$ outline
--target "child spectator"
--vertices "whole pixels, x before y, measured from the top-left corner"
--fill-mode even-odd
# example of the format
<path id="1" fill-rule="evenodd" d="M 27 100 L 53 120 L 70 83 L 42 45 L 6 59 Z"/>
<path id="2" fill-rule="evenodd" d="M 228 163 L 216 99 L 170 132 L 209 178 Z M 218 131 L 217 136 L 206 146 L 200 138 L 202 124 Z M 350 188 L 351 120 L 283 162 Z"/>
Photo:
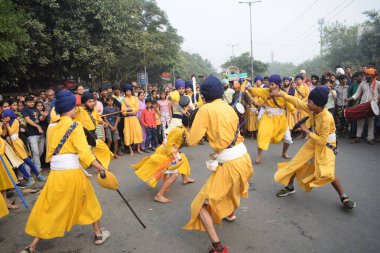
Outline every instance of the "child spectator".
<path id="1" fill-rule="evenodd" d="M 114 149 L 114 155 L 116 159 L 120 158 L 121 153 L 120 152 L 118 148 L 118 142 L 120 138 L 118 130 L 118 125 L 120 121 L 120 117 L 118 113 L 115 113 L 119 110 L 114 106 L 114 99 L 112 96 L 108 96 L 106 99 L 107 106 L 103 108 L 103 114 L 105 115 L 110 114 L 112 115 L 105 116 L 104 119 L 108 126 L 105 130 L 106 134 L 107 144 L 110 149 L 112 143 L 113 143 Z"/>
<path id="2" fill-rule="evenodd" d="M 152 106 L 152 102 L 149 98 L 145 102 L 146 108 L 142 111 L 140 119 L 141 124 L 145 127 L 146 131 L 146 134 L 145 149 L 148 149 L 151 145 L 151 150 L 155 151 L 156 147 L 155 141 L 156 129 L 156 113 L 153 108 Z"/>
<path id="3" fill-rule="evenodd" d="M 334 116 L 335 106 L 335 100 L 337 96 L 336 91 L 332 88 L 332 84 L 331 80 L 326 80 L 326 83 L 325 83 L 329 90 L 328 101 L 326 105 L 326 107 L 330 113 Z"/>
<path id="4" fill-rule="evenodd" d="M 161 116 L 158 103 L 157 100 L 153 100 L 152 103 L 153 108 L 155 112 L 156 122 L 156 129 L 155 142 L 155 146 L 161 145 L 162 141 L 162 126 L 160 116 L 161 118 Z"/>
<path id="5" fill-rule="evenodd" d="M 168 128 L 171 118 L 171 109 L 169 100 L 165 97 L 167 97 L 166 92 L 165 93 L 164 91 L 160 93 L 160 100 L 157 101 L 157 102 L 159 106 L 160 116 L 161 114 L 162 131 L 164 131 Z"/>
<path id="6" fill-rule="evenodd" d="M 335 112 L 335 117 L 336 127 L 337 133 L 343 136 L 347 133 L 347 124 L 346 120 L 344 116 L 344 111 L 347 106 L 348 102 L 344 101 L 348 98 L 349 87 L 347 84 L 347 77 L 344 75 L 340 75 L 339 77 L 338 75 L 339 83 L 336 87 L 335 85 L 335 90 L 337 94 Z"/>
<path id="7" fill-rule="evenodd" d="M 34 108 L 34 104 L 35 104 L 33 96 L 26 96 L 26 106 L 23 110 L 22 113 L 27 123 L 27 136 L 28 134 L 27 140 L 32 152 L 32 157 L 33 163 L 36 167 L 39 172 L 41 168 L 40 158 L 44 150 L 44 138 L 40 136 L 43 134 L 43 129 L 39 124 L 40 120 L 45 120 L 46 116 L 41 114 L 38 110 Z"/>

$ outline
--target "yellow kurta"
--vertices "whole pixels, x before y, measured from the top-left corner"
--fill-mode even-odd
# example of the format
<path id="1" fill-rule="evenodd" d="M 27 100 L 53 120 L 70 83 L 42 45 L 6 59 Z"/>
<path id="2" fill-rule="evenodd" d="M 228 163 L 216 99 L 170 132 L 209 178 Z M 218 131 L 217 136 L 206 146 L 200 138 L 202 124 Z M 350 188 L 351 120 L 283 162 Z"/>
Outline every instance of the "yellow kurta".
<path id="1" fill-rule="evenodd" d="M 4 191 L 5 190 L 14 188 L 14 187 L 4 166 L 2 162 L 0 160 L 0 191 Z M 11 165 L 5 155 L 4 156 L 5 150 L 5 146 L 6 142 L 4 139 L 0 138 L 0 154 L 7 168 L 11 175 L 14 182 L 18 182 L 18 180 L 13 170 Z M 2 131 L 2 130 L 0 127 L 0 136 Z"/>
<path id="2" fill-rule="evenodd" d="M 240 206 L 240 197 L 248 197 L 249 180 L 253 175 L 253 169 L 250 157 L 248 152 L 240 158 L 220 164 L 214 173 L 213 171 L 191 204 L 191 216 L 190 220 L 184 227 L 184 229 L 205 231 L 205 229 L 199 217 L 199 213 L 206 200 L 208 200 L 207 208 L 212 217 L 214 224 L 221 224 L 221 220 L 229 215 Z M 196 116 L 191 129 L 187 135 L 186 141 L 191 146 L 197 145 L 204 135 L 206 135 L 212 148 L 215 152 L 219 153 L 228 147 L 232 142 L 235 136 L 239 121 L 238 117 L 232 107 L 220 99 L 218 99 L 204 105 L 199 110 Z M 236 144 L 243 142 L 244 138 L 239 134 Z"/>
<path id="3" fill-rule="evenodd" d="M 296 86 L 294 96 L 306 102 L 308 98 L 310 91 L 307 85 L 303 84 L 299 86 Z M 300 108 L 297 107 L 298 111 L 298 120 L 300 120 L 305 117 L 308 116 L 309 116 L 309 114 Z M 308 119 L 307 124 L 306 122 L 308 129 L 310 126 L 310 122 Z"/>
<path id="4" fill-rule="evenodd" d="M 194 102 L 196 103 L 193 102 L 194 106 L 198 107 L 198 108 L 202 106 L 203 105 L 203 101 L 201 97 L 201 94 L 197 93 L 198 97 L 197 101 Z M 189 100 L 194 101 L 194 93 L 192 92 L 190 93 L 186 93 L 186 97 L 187 96 L 191 99 Z"/>
<path id="5" fill-rule="evenodd" d="M 329 134 L 334 134 L 336 129 L 332 114 L 325 109 L 317 115 L 309 111 L 307 104 L 299 99 L 289 95 L 285 95 L 286 100 L 292 102 L 297 107 L 309 113 L 311 125 L 315 129 L 315 133 L 309 133 L 310 138 L 302 147 L 291 161 L 287 163 L 279 163 L 277 172 L 276 172 L 274 177 L 276 182 L 286 185 L 288 184 L 291 177 L 295 174 L 299 185 L 304 191 L 308 192 L 312 190 L 312 188 L 322 186 L 332 182 L 335 178 L 335 155 L 332 149 L 326 146 Z M 331 141 L 330 144 L 336 147 L 336 141 Z"/>
<path id="6" fill-rule="evenodd" d="M 132 144 L 139 144 L 143 142 L 143 140 L 142 129 L 139 121 L 136 115 L 139 110 L 139 106 L 138 99 L 137 97 L 132 96 L 130 97 L 125 97 L 121 103 L 121 109 L 124 116 L 126 116 L 124 119 L 124 143 L 126 146 L 130 146 Z M 135 114 L 133 115 L 127 115 L 126 109 L 132 109 L 131 113 Z"/>
<path id="7" fill-rule="evenodd" d="M 9 211 L 8 209 L 5 201 L 2 195 L 0 197 L 0 219 L 7 215 L 8 213 L 9 215 Z"/>
<path id="8" fill-rule="evenodd" d="M 251 99 L 257 106 L 253 105 L 250 106 L 249 110 L 246 110 L 246 115 L 244 116 L 249 118 L 248 119 L 245 125 L 246 128 L 248 132 L 256 131 L 258 130 L 258 126 L 259 122 L 258 117 L 259 109 L 264 103 L 264 102 L 262 98 L 257 96 L 253 96 L 249 93 L 247 92 L 248 95 Z"/>
<path id="9" fill-rule="evenodd" d="M 47 129 L 46 134 L 46 138 L 47 140 L 50 139 L 52 130 L 55 127 L 57 123 L 60 119 L 60 115 L 56 113 L 55 108 L 56 107 L 53 107 L 50 113 L 50 122 Z M 46 151 L 45 162 L 49 164 L 51 157 L 49 157 L 47 152 Z M 49 150 L 50 148 L 49 146 L 50 142 L 46 141 L 46 150 Z"/>
<path id="10" fill-rule="evenodd" d="M 8 128 L 7 129 L 8 134 L 10 137 L 11 141 L 11 145 L 13 149 L 16 153 L 21 159 L 26 159 L 28 156 L 26 149 L 23 142 L 20 138 L 12 138 L 12 135 L 15 135 L 14 136 L 19 134 L 19 122 L 16 118 L 12 124 L 13 125 Z"/>
<path id="11" fill-rule="evenodd" d="M 91 113 L 92 117 L 93 117 L 95 121 L 94 123 L 88 113 L 83 106 L 79 106 L 81 107 L 77 107 L 77 111 L 76 115 L 75 120 L 81 123 L 82 123 L 83 127 L 90 131 L 94 131 L 99 123 L 103 122 L 100 116 L 96 110 L 94 109 Z M 100 139 L 96 139 L 96 146 L 92 148 L 93 153 L 94 151 L 95 156 L 100 163 L 101 163 L 103 167 L 108 169 L 111 159 L 114 157 L 112 152 L 109 149 L 106 143 Z"/>
<path id="12" fill-rule="evenodd" d="M 80 168 L 69 170 L 52 170 L 49 175 L 47 181 L 40 194 L 31 212 L 24 231 L 31 236 L 43 239 L 49 239 L 64 236 L 66 231 L 70 231 L 73 226 L 77 224 L 82 225 L 92 224 L 100 219 L 102 215 L 102 211 L 96 195 L 90 181 Z M 63 146 L 59 154 L 77 154 L 81 162 L 87 167 L 96 159 L 92 153 L 86 140 L 82 125 L 79 123 Z M 65 115 L 51 131 L 51 138 L 46 140 L 50 143 L 50 148 L 47 152 L 49 157 L 51 157 L 62 138 L 74 121 Z"/>
<path id="13" fill-rule="evenodd" d="M 268 113 L 264 113 L 261 118 L 258 127 L 258 135 L 257 137 L 258 147 L 263 150 L 267 150 L 269 148 L 269 144 L 272 143 L 277 144 L 281 142 L 283 138 L 288 127 L 288 123 L 284 112 L 282 115 L 269 115 Z M 285 101 L 285 99 L 280 97 L 276 99 L 278 106 L 274 103 L 274 100 L 269 97 L 270 93 L 270 88 L 252 88 L 248 90 L 253 95 L 261 97 L 264 101 L 265 106 L 269 107 L 276 108 L 286 109 L 294 113 L 296 110 L 294 106 L 290 103 Z"/>
<path id="14" fill-rule="evenodd" d="M 294 112 L 292 113 L 291 111 L 287 110 L 286 111 L 286 116 L 288 123 L 289 129 L 292 130 L 293 130 L 294 126 L 297 122 L 295 121 L 294 116 L 293 117 Z M 285 90 L 288 94 L 291 85 L 288 86 L 290 87 L 285 88 Z M 296 119 L 298 119 L 298 114 L 297 112 Z"/>
<path id="15" fill-rule="evenodd" d="M 155 188 L 159 180 L 162 176 L 164 171 L 170 164 L 174 159 L 172 154 L 178 150 L 183 143 L 183 134 L 186 128 L 182 127 L 177 127 L 171 131 L 167 137 L 167 143 L 161 145 L 156 149 L 155 153 L 149 156 L 144 158 L 136 164 L 131 166 L 136 169 L 136 174 L 143 182 L 147 183 L 150 187 Z M 178 173 L 188 176 L 190 175 L 190 166 L 187 158 L 184 153 L 180 153 L 183 163 L 178 169 Z"/>

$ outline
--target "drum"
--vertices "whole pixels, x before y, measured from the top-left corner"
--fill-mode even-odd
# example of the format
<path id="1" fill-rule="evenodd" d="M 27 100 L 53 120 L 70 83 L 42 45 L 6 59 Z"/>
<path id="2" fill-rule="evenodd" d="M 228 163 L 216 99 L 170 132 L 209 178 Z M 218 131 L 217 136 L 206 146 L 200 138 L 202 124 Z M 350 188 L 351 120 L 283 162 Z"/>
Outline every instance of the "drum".
<path id="1" fill-rule="evenodd" d="M 98 139 L 100 139 L 104 141 L 105 141 L 105 136 L 104 129 L 103 125 L 97 125 L 95 131 Z"/>
<path id="2" fill-rule="evenodd" d="M 363 118 L 372 117 L 376 115 L 379 115 L 379 107 L 375 100 L 374 102 L 374 100 L 368 102 L 356 105 L 352 107 L 346 108 L 344 112 L 344 115 L 347 121 L 352 122 L 350 121 L 355 121 Z"/>
<path id="3" fill-rule="evenodd" d="M 238 102 L 238 104 L 237 102 L 234 108 L 239 117 L 243 116 L 245 112 L 245 108 L 244 108 L 243 104 L 242 104 Z"/>

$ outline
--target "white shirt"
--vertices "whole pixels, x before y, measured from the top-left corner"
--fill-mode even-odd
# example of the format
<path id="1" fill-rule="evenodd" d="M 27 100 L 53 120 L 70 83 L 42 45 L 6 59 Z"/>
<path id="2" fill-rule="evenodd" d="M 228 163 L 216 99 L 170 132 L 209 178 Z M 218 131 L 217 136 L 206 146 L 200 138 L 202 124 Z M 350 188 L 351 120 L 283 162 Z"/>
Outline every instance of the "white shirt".
<path id="1" fill-rule="evenodd" d="M 356 92 L 352 97 L 356 100 L 357 99 L 361 96 L 361 98 L 360 103 L 364 103 L 368 102 L 372 100 L 378 101 L 380 90 L 380 82 L 376 80 L 375 87 L 373 90 L 372 84 L 365 81 L 361 83 L 360 84 L 357 91 Z"/>
<path id="2" fill-rule="evenodd" d="M 328 101 L 326 105 L 326 108 L 329 109 L 334 108 L 335 106 L 335 100 L 333 96 L 332 97 L 332 92 L 336 97 L 336 92 L 335 90 L 331 90 L 331 91 L 328 96 Z"/>

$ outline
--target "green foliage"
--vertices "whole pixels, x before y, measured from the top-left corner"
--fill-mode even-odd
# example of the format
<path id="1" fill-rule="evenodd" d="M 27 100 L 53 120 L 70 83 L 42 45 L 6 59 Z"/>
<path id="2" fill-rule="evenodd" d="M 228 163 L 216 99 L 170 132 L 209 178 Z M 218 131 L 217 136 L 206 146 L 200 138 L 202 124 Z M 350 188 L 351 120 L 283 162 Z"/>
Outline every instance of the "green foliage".
<path id="1" fill-rule="evenodd" d="M 186 56 L 181 51 L 181 46 L 183 39 L 171 25 L 165 12 L 159 8 L 154 0 L 27 0 L 0 0 L 0 80 L 3 84 L 8 80 L 19 80 L 21 86 L 27 85 L 29 89 L 38 88 L 40 84 L 49 84 L 56 81 L 71 79 L 75 81 L 98 82 L 105 80 L 118 83 L 135 80 L 137 72 L 143 72 L 146 66 L 150 82 L 161 82 L 161 72 L 170 71 L 176 64 L 186 69 L 192 68 L 193 60 L 198 64 L 208 67 L 207 73 L 213 71 L 211 64 L 205 60 Z"/>
<path id="2" fill-rule="evenodd" d="M 212 75 L 210 74 L 216 75 L 216 71 L 213 67 L 211 63 L 207 59 L 203 59 L 199 54 L 193 54 L 183 51 L 181 51 L 178 58 L 178 61 L 175 67 L 175 74 L 182 77 L 185 80 L 190 80 L 191 75 L 194 74 L 197 76 L 200 75 L 207 76 Z"/>
<path id="3" fill-rule="evenodd" d="M 260 61 L 254 60 L 253 63 L 253 73 L 251 73 L 251 60 L 250 55 L 248 52 L 244 53 L 239 56 L 230 58 L 230 59 L 221 66 L 223 69 L 227 69 L 230 66 L 236 66 L 240 69 L 240 73 L 248 73 L 248 76 L 253 76 L 257 75 L 262 74 L 267 70 L 268 66 L 268 65 Z"/>

